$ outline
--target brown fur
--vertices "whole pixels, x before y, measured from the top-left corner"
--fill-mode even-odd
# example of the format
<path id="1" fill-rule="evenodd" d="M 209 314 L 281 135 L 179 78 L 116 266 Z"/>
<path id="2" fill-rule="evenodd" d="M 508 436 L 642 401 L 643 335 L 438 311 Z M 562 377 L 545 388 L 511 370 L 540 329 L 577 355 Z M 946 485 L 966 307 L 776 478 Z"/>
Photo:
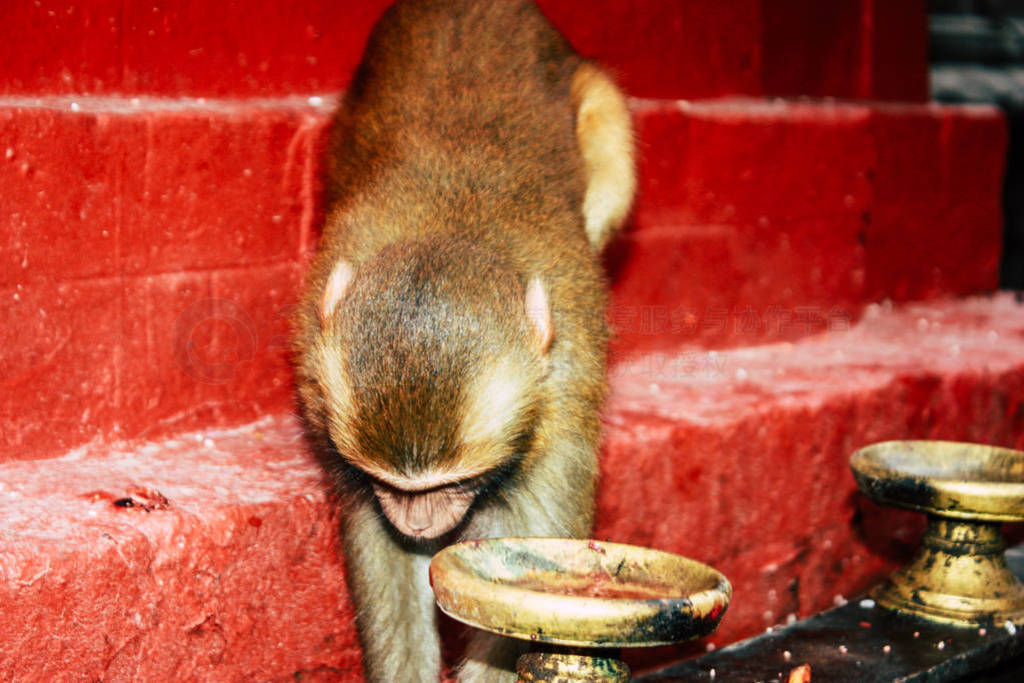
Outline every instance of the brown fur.
<path id="1" fill-rule="evenodd" d="M 574 55 L 564 40 L 527 0 L 409 0 L 391 7 L 375 28 L 336 122 L 329 157 L 330 210 L 297 320 L 297 381 L 310 434 L 345 506 L 343 536 L 367 679 L 383 681 L 437 681 L 441 653 L 425 567 L 440 545 L 461 539 L 508 535 L 583 536 L 590 532 L 605 363 L 605 282 L 594 253 L 625 215 L 633 188 L 630 136 L 623 101 L 606 77 Z M 521 644 L 481 633 L 472 642 L 459 678 L 490 681 L 508 678 Z M 409 538 L 403 515 L 427 516 L 449 499 L 461 506 L 475 500 L 454 530 L 429 543 Z M 599 185 L 615 197 L 584 215 Z M 601 155 L 597 140 L 611 140 L 612 151 Z M 437 528 L 450 526 L 442 513 Z"/>

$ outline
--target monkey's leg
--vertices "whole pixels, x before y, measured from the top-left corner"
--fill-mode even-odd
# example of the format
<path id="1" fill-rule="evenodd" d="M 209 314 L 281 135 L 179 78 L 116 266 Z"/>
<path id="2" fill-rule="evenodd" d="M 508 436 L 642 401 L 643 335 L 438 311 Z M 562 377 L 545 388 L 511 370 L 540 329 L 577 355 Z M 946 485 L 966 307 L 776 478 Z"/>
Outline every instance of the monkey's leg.
<path id="1" fill-rule="evenodd" d="M 438 635 L 433 594 L 429 586 L 428 573 L 430 553 L 411 552 L 397 543 L 386 528 L 375 507 L 368 502 L 362 502 L 348 510 L 343 528 L 346 554 L 346 568 L 351 595 L 356 607 L 356 620 L 363 653 L 364 674 L 367 681 L 375 683 L 438 683 L 441 667 L 440 642 Z"/>
<path id="2" fill-rule="evenodd" d="M 576 115 L 576 135 L 583 161 L 587 185 L 582 208 L 588 238 L 595 251 L 599 251 L 624 221 L 631 205 L 636 185 L 632 126 L 624 96 L 606 74 L 593 64 L 584 62 L 577 68 L 572 81 L 572 100 Z"/>
<path id="3" fill-rule="evenodd" d="M 497 498 L 474 517 L 463 538 L 491 538 L 507 536 L 568 537 L 584 537 L 591 532 L 596 465 L 597 429 L 575 429 L 565 429 L 562 436 L 550 440 L 545 452 L 523 476 L 522 480 L 499 493 Z M 515 660 L 529 649 L 529 642 L 478 631 L 473 635 L 458 673 L 458 680 L 464 683 L 513 683 L 516 679 Z M 588 433 L 594 436 L 589 440 L 581 435 Z"/>

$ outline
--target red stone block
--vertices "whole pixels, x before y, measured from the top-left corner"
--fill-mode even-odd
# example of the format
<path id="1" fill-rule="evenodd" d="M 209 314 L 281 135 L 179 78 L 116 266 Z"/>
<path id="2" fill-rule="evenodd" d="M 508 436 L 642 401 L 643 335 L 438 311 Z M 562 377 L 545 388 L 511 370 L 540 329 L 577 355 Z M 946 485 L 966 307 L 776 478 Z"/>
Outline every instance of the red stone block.
<path id="1" fill-rule="evenodd" d="M 145 137 L 127 153 L 122 248 L 124 270 L 129 273 L 150 273 L 275 263 L 299 257 L 305 219 L 308 223 L 314 179 L 312 175 L 314 145 L 324 125 L 323 117 L 296 103 L 279 102 L 272 106 L 221 103 L 180 110 L 155 110 L 144 113 Z"/>
<path id="2" fill-rule="evenodd" d="M 121 154 L 135 124 L 109 112 L 72 112 L 72 98 L 53 106 L 0 105 L 0 195 L 4 207 L 0 213 L 0 286 L 67 279 L 111 276 L 117 272 L 117 251 L 122 173 Z"/>
<path id="3" fill-rule="evenodd" d="M 731 223 L 815 218 L 840 215 L 860 215 L 870 203 L 870 184 L 867 174 L 874 160 L 868 129 L 869 108 L 856 105 L 810 104 L 733 100 L 698 104 L 640 103 L 636 108 L 640 187 L 635 222 L 639 230 L 648 225 Z"/>
<path id="4" fill-rule="evenodd" d="M 261 95 L 337 91 L 346 84 L 362 52 L 363 45 L 372 25 L 391 0 L 344 2 L 285 3 L 274 0 L 257 0 L 240 4 L 182 1 L 159 5 L 131 3 L 125 7 L 123 48 L 124 78 L 120 92 L 148 92 L 166 94 L 239 95 Z"/>
<path id="5" fill-rule="evenodd" d="M 864 1 L 864 6 L 871 9 L 864 26 L 870 27 L 870 95 L 862 91 L 861 96 L 880 100 L 924 102 L 929 99 L 928 35 L 927 6 L 926 0 L 903 0 L 884 2 Z"/>
<path id="6" fill-rule="evenodd" d="M 233 360 L 231 380 L 221 385 L 226 412 L 232 401 L 240 404 L 230 417 L 234 423 L 248 413 L 258 414 L 294 407 L 291 363 L 291 323 L 305 273 L 304 266 L 293 263 L 270 268 L 248 271 L 219 271 L 213 275 L 214 298 L 224 303 L 224 311 L 237 311 L 240 321 L 231 320 L 229 325 L 221 325 L 217 342 L 222 354 Z M 251 337 L 238 325 L 241 320 L 251 332 Z M 262 284 L 253 287 L 254 281 Z"/>
<path id="7" fill-rule="evenodd" d="M 1008 142 L 1006 121 L 996 109 L 984 106 L 959 106 L 944 108 L 943 115 L 947 133 L 943 141 L 945 154 L 944 164 L 948 166 L 949 180 L 948 190 L 950 203 L 958 202 L 971 203 L 998 203 L 1002 191 Z"/>
<path id="8" fill-rule="evenodd" d="M 71 5 L 44 0 L 36 2 L 6 3 L 0 9 L 0 62 L 5 77 L 0 81 L 0 94 L 87 93 L 143 93 L 173 95 L 275 95 L 339 90 L 348 82 L 371 25 L 390 1 L 291 4 L 264 0 L 243 3 L 206 3 L 183 0 L 139 4 L 105 0 Z"/>
<path id="9" fill-rule="evenodd" d="M 0 289 L 0 376 L 3 380 L 0 396 L 0 461 L 37 458 L 67 450 L 93 439 L 117 437 L 120 401 L 123 379 L 119 341 L 119 319 L 122 303 L 122 289 L 115 279 L 20 284 Z"/>
<path id="10" fill-rule="evenodd" d="M 744 100 L 683 106 L 640 102 L 636 109 L 640 187 L 630 231 L 611 249 L 607 261 L 613 284 L 613 317 L 619 318 L 617 348 L 622 351 L 671 347 L 680 343 L 716 346 L 794 338 L 839 324 L 849 324 L 859 311 L 864 278 L 863 223 L 871 204 L 870 176 L 875 159 L 868 128 L 868 109 L 860 106 L 762 103 Z"/>
<path id="11" fill-rule="evenodd" d="M 319 200 L 319 161 L 326 125 L 326 106 L 314 107 L 300 98 L 248 103 L 228 102 L 179 104 L 163 101 L 116 98 L 64 97 L 37 101 L 19 100 L 0 109 L 0 191 L 7 198 L 0 241 L 0 286 L 37 281 L 271 264 L 297 259 L 308 247 Z"/>
<path id="12" fill-rule="evenodd" d="M 298 427 L 291 421 L 264 421 L 234 432 L 206 431 L 132 451 L 103 449 L 40 463 L 1 464 L 0 524 L 6 542 L 0 572 L 0 636 L 5 644 L 0 661 L 3 678 L 54 680 L 73 674 L 90 679 L 204 680 L 278 679 L 329 675 L 335 680 L 359 680 L 359 658 L 334 523 L 316 468 L 305 452 Z M 114 501 L 128 498 L 134 506 L 117 506 Z"/>
<path id="13" fill-rule="evenodd" d="M 904 300 L 932 297 L 948 293 L 973 293 L 996 288 L 1001 247 L 1001 180 L 1006 150 L 1005 131 L 1001 115 L 992 108 L 889 108 L 874 111 L 872 128 L 879 154 L 874 183 L 874 200 L 866 233 L 867 269 L 866 296 L 870 299 L 889 298 Z"/>
<path id="14" fill-rule="evenodd" d="M 288 358 L 288 316 L 298 295 L 299 270 L 295 263 L 257 269 L 157 276 L 129 281 L 125 299 L 138 307 L 126 314 L 124 323 L 125 367 L 123 433 L 130 438 L 158 438 L 183 430 L 238 424 L 275 411 L 289 410 L 294 404 Z"/>
<path id="15" fill-rule="evenodd" d="M 26 394 L 10 393 L 3 413 L 11 416 L 3 438 L 4 457 L 42 458 L 100 437 L 165 435 L 174 429 L 239 422 L 291 404 L 283 345 L 283 310 L 297 292 L 297 260 L 310 249 L 319 202 L 318 156 L 326 125 L 324 111 L 301 101 L 173 105 L 163 101 L 116 98 L 52 98 L 36 101 L 24 100 L 0 112 L 0 124 L 6 132 L 0 165 L 0 191 L 11 202 L 0 244 L 0 287 L 14 303 L 8 310 L 10 339 L 4 359 L 12 385 Z M 218 316 L 243 302 L 260 335 L 252 357 L 236 357 L 247 348 L 232 339 L 235 328 L 218 320 L 201 321 L 195 333 L 178 329 L 179 318 L 205 301 Z M 245 380 L 197 377 L 188 367 L 244 365 Z M 28 323 L 34 334 L 21 334 Z"/>
<path id="16" fill-rule="evenodd" d="M 995 288 L 1000 247 L 999 192 L 1005 143 L 1001 122 L 991 109 L 927 106 L 788 104 L 733 101 L 680 106 L 646 102 L 636 103 L 640 187 L 631 227 L 606 257 L 613 284 L 612 323 L 618 330 L 617 353 L 669 348 L 678 342 L 715 347 L 789 339 L 852 322 L 865 302 L 890 297 L 898 300 L 986 291 Z"/>
<path id="17" fill-rule="evenodd" d="M 766 93 L 780 96 L 821 95 L 850 98 L 871 95 L 861 91 L 858 77 L 863 59 L 863 33 L 865 28 L 862 23 L 863 3 L 858 0 L 822 3 L 811 0 L 765 0 L 763 9 L 764 35 L 763 39 L 764 89 Z"/>
<path id="18" fill-rule="evenodd" d="M 0 461 L 51 457 L 93 440 L 107 441 L 120 438 L 160 438 L 185 429 L 210 428 L 253 420 L 270 412 L 290 410 L 293 405 L 291 375 L 287 357 L 287 315 L 297 295 L 299 271 L 295 264 L 240 271 L 164 275 L 141 278 L 92 280 L 3 289 L 0 295 L 7 302 L 2 335 L 5 351 L 0 361 L 6 384 L 0 409 L 4 419 L 0 434 Z"/>
<path id="19" fill-rule="evenodd" d="M 760 72 L 761 40 L 761 3 L 753 0 L 738 2 L 679 2 L 675 0 L 648 0 L 641 4 L 624 0 L 606 0 L 596 3 L 580 3 L 573 0 L 538 0 L 541 9 L 581 54 L 607 66 L 630 94 L 643 97 L 678 98 L 699 98 L 735 94 L 761 94 Z"/>
<path id="20" fill-rule="evenodd" d="M 805 95 L 912 102 L 923 102 L 928 100 L 927 25 L 927 9 L 923 0 L 899 0 L 879 3 L 866 0 L 847 0 L 825 3 L 808 0 L 765 0 L 763 12 L 764 93 L 770 95 L 793 96 Z"/>
<path id="21" fill-rule="evenodd" d="M 948 167 L 945 160 L 951 122 L 944 114 L 948 109 L 939 105 L 919 106 L 895 106 L 877 106 L 871 111 L 870 129 L 877 158 L 874 172 L 875 204 L 886 202 L 896 203 L 908 201 L 926 203 L 940 200 L 948 190 Z"/>
<path id="22" fill-rule="evenodd" d="M 992 291 L 998 286 L 998 265 L 1001 252 L 1001 228 L 1002 214 L 1000 207 L 994 201 L 988 204 L 947 207 L 917 203 L 881 204 L 873 213 L 869 239 L 867 247 L 868 297 L 876 299 L 889 298 L 900 301 L 939 297 L 953 292 L 965 294 Z"/>
<path id="23" fill-rule="evenodd" d="M 815 220 L 763 221 L 753 225 L 680 226 L 674 229 L 643 231 L 625 236 L 613 245 L 607 260 L 613 283 L 608 319 L 615 333 L 613 353 L 627 355 L 643 350 L 701 347 L 713 348 L 794 339 L 818 332 L 848 328 L 861 312 L 865 254 L 857 241 L 861 218 L 837 216 Z"/>
<path id="24" fill-rule="evenodd" d="M 103 93 L 117 91 L 121 84 L 123 65 L 122 55 L 119 48 L 122 37 L 122 15 L 125 4 L 120 0 L 94 0 L 72 3 L 53 0 L 0 3 L 0 94 L 19 93 L 37 94 L 48 93 Z"/>
<path id="25" fill-rule="evenodd" d="M 159 438 L 171 432 L 200 428 L 210 421 L 211 402 L 208 393 L 212 380 L 201 370 L 220 367 L 214 340 L 219 330 L 213 322 L 190 313 L 214 302 L 210 273 L 196 272 L 132 278 L 124 283 L 125 312 L 122 319 L 121 342 L 125 348 L 122 362 L 125 381 L 122 406 L 123 429 L 129 438 Z"/>
<path id="26" fill-rule="evenodd" d="M 104 1 L 93 7 L 68 7 L 47 2 L 3 9 L 3 26 L 19 27 L 19 33 L 0 41 L 0 59 L 6 74 L 0 93 L 147 93 L 171 95 L 276 95 L 340 90 L 346 85 L 360 57 L 367 34 L 390 0 L 307 3 L 301 6 L 266 0 L 243 4 L 182 1 L 158 4 L 120 4 Z M 641 96 L 700 97 L 736 93 L 760 94 L 760 3 L 753 0 L 737 3 L 652 1 L 639 6 L 622 0 L 608 0 L 584 6 L 565 0 L 542 0 L 541 7 L 581 52 L 610 66 L 630 91 Z"/>

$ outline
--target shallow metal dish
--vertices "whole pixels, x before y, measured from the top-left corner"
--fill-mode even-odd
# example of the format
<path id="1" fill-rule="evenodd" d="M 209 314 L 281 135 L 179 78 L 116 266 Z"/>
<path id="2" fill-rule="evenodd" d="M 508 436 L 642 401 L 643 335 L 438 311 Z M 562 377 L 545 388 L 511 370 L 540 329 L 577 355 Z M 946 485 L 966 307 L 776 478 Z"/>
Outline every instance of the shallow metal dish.
<path id="1" fill-rule="evenodd" d="M 527 640 L 571 646 L 613 648 L 663 645 L 700 637 L 714 631 L 730 601 L 732 587 L 722 574 L 710 567 L 678 555 L 635 546 L 574 539 L 538 538 L 505 538 L 458 543 L 444 549 L 432 559 L 429 576 L 440 609 L 457 620 L 488 631 Z"/>
<path id="2" fill-rule="evenodd" d="M 859 487 L 869 496 L 886 504 L 954 517 L 988 521 L 1024 521 L 1024 452 L 986 445 L 943 441 L 889 441 L 875 444 L 857 451 L 851 458 L 851 467 Z"/>

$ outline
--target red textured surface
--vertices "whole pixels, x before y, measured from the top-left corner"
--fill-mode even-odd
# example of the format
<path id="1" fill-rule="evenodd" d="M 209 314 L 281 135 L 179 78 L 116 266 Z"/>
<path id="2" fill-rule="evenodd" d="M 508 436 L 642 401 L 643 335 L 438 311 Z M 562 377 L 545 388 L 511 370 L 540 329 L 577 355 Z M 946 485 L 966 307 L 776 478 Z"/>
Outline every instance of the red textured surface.
<path id="1" fill-rule="evenodd" d="M 304 98 L 216 102 L 149 99 L 64 97 L 43 99 L 9 98 L 0 100 L 0 184 L 5 196 L 4 230 L 0 236 L 0 285 L 52 280 L 260 265 L 297 258 L 308 241 L 317 183 L 315 171 L 328 105 L 310 106 Z"/>
<path id="2" fill-rule="evenodd" d="M 0 394 L 0 459 L 47 457 L 102 437 L 157 438 L 176 430 L 239 423 L 291 404 L 285 342 L 287 309 L 296 296 L 320 207 L 317 162 L 330 102 L 311 105 L 303 98 L 243 101 L 64 97 L 46 99 L 8 98 L 0 109 L 0 191 L 11 211 L 0 216 L 0 296 L 6 301 L 0 331 L 5 391 Z M 654 349 L 763 343 L 851 325 L 867 301 L 980 292 L 995 287 L 999 249 L 999 188 L 1004 130 L 993 109 L 727 101 L 687 105 L 637 100 L 641 187 L 632 227 L 608 256 L 614 291 L 609 317 L 619 336 L 613 351 L 619 355 Z"/>
<path id="3" fill-rule="evenodd" d="M 158 437 L 180 430 L 212 425 L 237 424 L 293 405 L 286 339 L 288 310 L 297 295 L 301 269 L 294 264 L 244 270 L 170 274 L 135 278 L 74 281 L 0 290 L 4 301 L 0 339 L 5 348 L 0 363 L 5 385 L 1 395 L 0 460 L 45 458 L 94 439 Z"/>
<path id="4" fill-rule="evenodd" d="M 761 78 L 761 0 L 740 0 L 736 2 L 653 0 L 638 3 L 631 0 L 610 0 L 582 3 L 577 0 L 537 0 L 540 7 L 580 53 L 607 66 L 630 94 L 645 97 L 680 98 L 700 98 L 742 93 L 760 95 L 763 89 Z"/>
<path id="5" fill-rule="evenodd" d="M 614 349 L 620 354 L 685 345 L 722 346 L 797 338 L 808 333 L 848 327 L 866 303 L 888 297 L 901 300 L 990 291 L 996 287 L 1001 240 L 1001 176 L 1006 143 L 1002 116 L 993 108 L 777 102 L 730 100 L 684 104 L 640 100 L 636 106 L 640 188 L 631 230 L 611 248 L 607 261 L 614 280 L 610 319 L 618 334 Z"/>
<path id="6" fill-rule="evenodd" d="M 84 93 L 143 93 L 173 95 L 273 95 L 341 90 L 359 59 L 368 29 L 391 0 L 285 3 L 275 0 L 253 0 L 243 3 L 211 3 L 194 0 L 158 0 L 148 3 L 124 3 L 112 0 L 72 3 L 40 0 L 0 5 L 0 94 Z M 924 6 L 920 0 L 901 0 L 884 3 L 855 0 L 819 4 L 808 0 L 747 0 L 725 3 L 714 0 L 647 0 L 641 4 L 627 0 L 540 0 L 539 5 L 582 53 L 610 66 L 632 94 L 649 97 L 698 98 L 733 94 L 804 95 L 924 100 L 927 95 Z"/>
<path id="7" fill-rule="evenodd" d="M 6 645 L 0 656 L 0 675 L 7 680 L 58 680 L 70 674 L 89 680 L 273 680 L 304 672 L 335 680 L 358 680 L 360 669 L 334 524 L 315 470 L 308 462 L 298 430 L 292 420 L 266 420 L 234 432 L 199 433 L 129 451 L 75 452 L 51 461 L 0 464 L 0 537 L 0 637 Z M 161 493 L 169 502 L 166 509 L 121 508 L 112 501 L 129 496 L 139 502 L 144 489 Z"/>
<path id="8" fill-rule="evenodd" d="M 148 112 L 140 122 L 131 116 L 130 123 L 141 123 L 140 132 L 145 136 L 133 140 L 124 162 L 130 181 L 125 183 L 121 238 L 123 245 L 148 245 L 146 250 L 131 246 L 123 250 L 123 272 L 132 273 L 232 267 L 279 262 L 283 256 L 297 254 L 302 233 L 294 228 L 300 224 L 304 210 L 302 184 L 312 182 L 308 175 L 314 156 L 313 143 L 323 118 L 297 108 L 262 110 L 257 106 L 240 105 L 225 110 Z M 254 216 L 270 223 L 252 227 Z"/>
<path id="9" fill-rule="evenodd" d="M 0 110 L 0 194 L 6 202 L 0 225 L 0 278 L 3 391 L 0 395 L 0 459 L 48 457 L 94 439 L 158 437 L 180 429 L 246 421 L 293 404 L 285 340 L 288 308 L 295 301 L 317 209 L 317 161 L 328 107 L 309 105 L 305 99 L 203 102 L 117 98 L 8 99 Z"/>
<path id="10" fill-rule="evenodd" d="M 926 4 L 924 0 L 819 2 L 815 0 L 765 0 L 763 13 L 764 93 L 785 96 L 813 94 L 849 98 L 924 102 L 929 98 L 928 81 Z"/>
<path id="11" fill-rule="evenodd" d="M 110 276 L 117 272 L 117 227 L 121 204 L 118 193 L 123 174 L 124 139 L 129 129 L 138 127 L 123 117 L 107 112 L 84 114 L 70 111 L 70 101 L 63 101 L 63 108 L 21 108 L 7 103 L 0 110 L 0 185 L 4 199 L 3 228 L 0 232 L 0 287 L 27 283 L 27 279 L 50 280 Z"/>
<path id="12" fill-rule="evenodd" d="M 0 345 L 3 349 L 0 359 L 3 389 L 0 393 L 0 461 L 47 457 L 94 438 L 118 438 L 117 425 L 124 411 L 118 389 L 121 378 L 118 332 L 122 301 L 120 288 L 113 279 L 55 283 L 44 286 L 5 287 L 0 291 Z"/>
<path id="13" fill-rule="evenodd" d="M 871 125 L 878 157 L 874 180 L 875 198 L 867 233 L 867 292 L 869 297 L 887 296 L 901 301 L 933 296 L 953 285 L 960 291 L 993 289 L 997 284 L 997 265 L 1001 252 L 1002 211 L 1000 189 L 1005 154 L 1006 132 L 1001 119 L 994 118 L 988 108 L 959 107 L 950 111 L 931 106 L 923 118 L 919 108 L 892 108 L 876 112 Z M 953 231 L 940 226 L 955 226 Z"/>
<path id="14" fill-rule="evenodd" d="M 863 6 L 870 8 L 870 15 L 862 17 L 862 26 L 869 29 L 860 36 L 871 56 L 862 67 L 862 72 L 870 73 L 870 85 L 861 84 L 858 95 L 883 100 L 906 101 L 927 101 L 930 97 L 928 55 L 927 0 L 900 0 L 896 2 L 879 2 L 875 0 L 863 0 Z"/>
<path id="15" fill-rule="evenodd" d="M 154 438 L 180 430 L 244 422 L 293 404 L 290 367 L 287 358 L 288 312 L 296 297 L 301 276 L 298 266 L 288 264 L 272 267 L 164 276 L 127 281 L 124 297 L 144 310 L 144 316 L 127 310 L 122 320 L 123 376 L 119 431 L 128 438 Z"/>
<path id="16" fill-rule="evenodd" d="M 0 24 L 4 33 L 0 46 L 0 62 L 4 75 L 2 92 L 26 94 L 53 93 L 129 93 L 215 95 L 266 95 L 340 90 L 347 81 L 361 53 L 366 34 L 390 0 L 339 2 L 286 3 L 273 0 L 253 0 L 243 3 L 208 3 L 189 0 L 156 0 L 146 3 L 125 3 L 118 0 L 99 0 L 72 4 L 42 0 L 36 2 L 6 3 L 0 8 Z"/>
<path id="17" fill-rule="evenodd" d="M 867 172 L 873 161 L 873 149 L 866 143 L 869 108 L 849 105 L 812 105 L 741 100 L 680 106 L 655 102 L 637 108 L 637 129 L 641 142 L 640 191 L 631 231 L 613 249 L 608 260 L 613 274 L 613 325 L 618 332 L 617 351 L 671 347 L 682 344 L 721 345 L 745 341 L 764 342 L 824 330 L 828 324 L 849 323 L 860 310 L 864 256 L 856 238 L 863 215 L 871 201 Z M 650 324 L 644 317 L 661 318 L 662 325 Z"/>
<path id="18" fill-rule="evenodd" d="M 847 464 L 848 455 L 865 444 L 893 438 L 939 438 L 1024 447 L 1024 306 L 1007 294 L 994 298 L 912 305 L 895 313 L 875 304 L 852 330 L 782 344 L 723 351 L 647 355 L 614 368 L 598 505 L 598 537 L 676 551 L 712 564 L 727 575 L 735 588 L 733 603 L 712 640 L 719 644 L 750 636 L 794 614 L 805 617 L 831 605 L 834 597 L 859 593 L 907 560 L 922 522 L 915 516 L 882 511 L 858 498 Z"/>
<path id="19" fill-rule="evenodd" d="M 959 438 L 1024 447 L 1024 307 L 1008 295 L 989 299 L 921 304 L 894 313 L 877 306 L 852 331 L 785 344 L 711 353 L 655 354 L 619 366 L 612 377 L 596 536 L 676 551 L 713 564 L 727 574 L 736 590 L 733 603 L 713 641 L 720 644 L 760 631 L 791 613 L 807 615 L 831 604 L 835 594 L 851 595 L 877 580 L 904 558 L 921 524 L 912 514 L 895 516 L 866 504 L 856 495 L 846 460 L 854 448 L 879 439 L 903 437 Z M 66 673 L 102 679 L 277 679 L 302 671 L 324 680 L 358 680 L 358 656 L 331 513 L 292 416 L 283 416 L 230 431 L 207 431 L 149 445 L 76 451 L 55 460 L 0 463 L 0 640 L 0 676 L 31 680 L 52 679 Z M 166 510 L 118 509 L 111 500 L 155 490 L 170 499 Z M 651 656 L 632 652 L 633 662 L 651 664 Z"/>

